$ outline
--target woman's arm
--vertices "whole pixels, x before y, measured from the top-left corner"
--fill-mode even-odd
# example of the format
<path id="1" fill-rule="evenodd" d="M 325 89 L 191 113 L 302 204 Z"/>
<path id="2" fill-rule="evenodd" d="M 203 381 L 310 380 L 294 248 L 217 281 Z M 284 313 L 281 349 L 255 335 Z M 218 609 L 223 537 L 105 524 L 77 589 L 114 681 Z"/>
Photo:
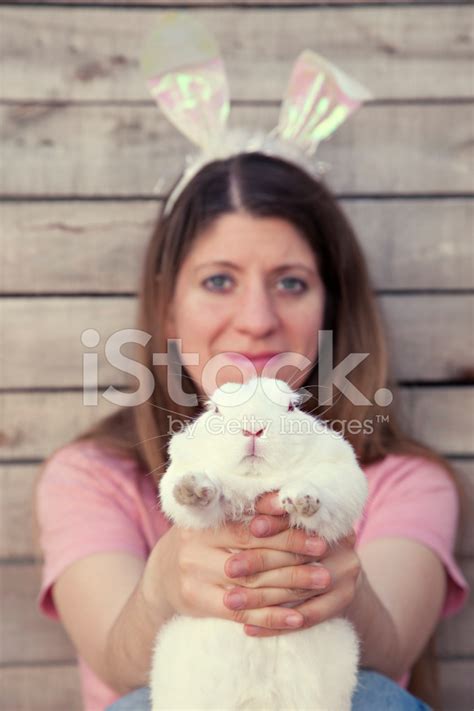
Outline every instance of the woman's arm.
<path id="1" fill-rule="evenodd" d="M 78 652 L 101 680 L 121 695 L 133 689 L 147 684 L 147 674 L 150 664 L 152 645 L 157 631 L 166 618 L 166 607 L 161 612 L 158 607 L 148 608 L 143 599 L 143 581 L 144 561 L 127 553 L 112 552 L 91 555 L 71 564 L 59 577 L 53 588 L 53 598 L 63 625 Z"/>
<path id="2" fill-rule="evenodd" d="M 399 679 L 405 671 L 411 667 L 422 651 L 438 622 L 446 592 L 446 575 L 440 559 L 428 548 L 414 541 L 398 538 L 382 538 L 365 544 L 359 551 L 361 573 L 353 601 L 346 610 L 346 615 L 354 623 L 362 643 L 362 665 L 379 671 L 395 679 Z"/>

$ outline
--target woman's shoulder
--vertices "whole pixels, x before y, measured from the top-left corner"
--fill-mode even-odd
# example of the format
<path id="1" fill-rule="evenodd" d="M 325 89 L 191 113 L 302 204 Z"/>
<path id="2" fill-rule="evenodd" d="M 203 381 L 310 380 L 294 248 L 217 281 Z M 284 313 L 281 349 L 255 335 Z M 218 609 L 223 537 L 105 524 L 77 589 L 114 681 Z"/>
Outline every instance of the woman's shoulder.
<path id="1" fill-rule="evenodd" d="M 50 454 L 44 462 L 41 468 L 39 486 L 58 485 L 75 485 L 93 486 L 97 488 L 135 488 L 138 481 L 143 475 L 137 460 L 131 456 L 126 456 L 112 450 L 93 440 L 75 440 L 59 447 Z"/>
<path id="2" fill-rule="evenodd" d="M 432 515 L 441 505 L 447 517 L 455 519 L 458 515 L 459 503 L 459 488 L 458 483 L 451 469 L 440 460 L 419 454 L 392 453 L 387 455 L 381 460 L 364 467 L 369 489 L 368 508 L 372 510 L 390 508 L 395 511 L 398 505 L 405 510 L 412 509 L 414 514 L 424 509 L 427 515 Z"/>
<path id="3" fill-rule="evenodd" d="M 403 453 L 390 453 L 379 460 L 363 466 L 364 470 L 369 481 L 375 485 L 393 487 L 404 483 L 415 489 L 417 485 L 427 484 L 439 486 L 455 487 L 453 478 L 447 466 L 440 460 L 419 454 Z"/>
<path id="4" fill-rule="evenodd" d="M 104 445 L 98 441 L 91 439 L 84 439 L 82 440 L 74 440 L 63 445 L 54 450 L 50 454 L 45 461 L 45 465 L 58 462 L 70 462 L 106 466 L 128 470 L 138 467 L 138 459 L 133 454 L 127 455 Z"/>
<path id="5" fill-rule="evenodd" d="M 384 459 L 369 466 L 365 469 L 368 480 L 369 493 L 366 509 L 366 517 L 378 522 L 384 530 L 389 528 L 399 531 L 403 529 L 421 529 L 426 530 L 434 527 L 438 533 L 440 528 L 444 530 L 448 539 L 452 539 L 457 523 L 459 508 L 459 496 L 456 481 L 444 463 L 428 456 L 396 453 L 387 455 Z M 444 512 L 441 521 L 439 511 Z"/>

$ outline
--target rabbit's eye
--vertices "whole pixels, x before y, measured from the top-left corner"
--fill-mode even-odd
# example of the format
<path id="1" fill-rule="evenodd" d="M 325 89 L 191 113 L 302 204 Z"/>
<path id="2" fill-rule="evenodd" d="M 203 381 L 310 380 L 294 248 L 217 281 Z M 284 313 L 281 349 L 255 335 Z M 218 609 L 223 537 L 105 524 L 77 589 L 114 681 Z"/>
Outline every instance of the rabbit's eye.
<path id="1" fill-rule="evenodd" d="M 290 402 L 288 406 L 288 411 L 294 411 L 295 407 L 294 407 L 293 403 Z"/>
<path id="2" fill-rule="evenodd" d="M 220 414 L 220 412 L 217 406 L 215 406 L 214 413 L 219 414 Z"/>

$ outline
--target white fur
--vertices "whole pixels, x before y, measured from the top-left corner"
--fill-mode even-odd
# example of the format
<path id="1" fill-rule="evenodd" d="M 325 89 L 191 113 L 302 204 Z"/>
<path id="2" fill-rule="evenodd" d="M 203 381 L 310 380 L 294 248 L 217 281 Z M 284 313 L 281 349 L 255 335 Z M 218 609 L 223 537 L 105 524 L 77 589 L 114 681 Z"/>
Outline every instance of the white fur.
<path id="1" fill-rule="evenodd" d="M 300 398 L 285 382 L 260 377 L 244 384 L 237 395 L 232 396 L 229 383 L 214 393 L 205 412 L 183 432 L 174 435 L 169 444 L 170 464 L 159 485 L 163 511 L 177 525 L 194 529 L 217 527 L 227 520 L 249 520 L 254 513 L 255 499 L 264 492 L 279 491 L 280 502 L 289 513 L 291 524 L 319 534 L 331 544 L 348 534 L 362 510 L 367 494 L 367 483 L 350 444 L 315 418 L 296 408 Z M 211 618 L 205 619 L 176 616 L 161 629 L 157 637 L 150 678 L 153 711 L 183 710 L 250 711 L 348 711 L 357 676 L 358 644 L 354 630 L 347 620 L 333 619 L 307 629 L 267 638 L 253 638 L 245 635 L 241 625 L 233 621 Z M 197 492 L 202 497 L 195 505 L 179 503 L 176 498 L 177 488 L 184 484 L 186 491 Z M 255 432 L 264 427 L 263 435 L 255 439 L 256 458 L 248 459 L 254 437 L 243 436 L 243 429 Z M 303 516 L 301 507 L 309 496 L 315 510 Z M 244 404 L 232 405 L 238 395 L 240 400 L 245 399 Z"/>

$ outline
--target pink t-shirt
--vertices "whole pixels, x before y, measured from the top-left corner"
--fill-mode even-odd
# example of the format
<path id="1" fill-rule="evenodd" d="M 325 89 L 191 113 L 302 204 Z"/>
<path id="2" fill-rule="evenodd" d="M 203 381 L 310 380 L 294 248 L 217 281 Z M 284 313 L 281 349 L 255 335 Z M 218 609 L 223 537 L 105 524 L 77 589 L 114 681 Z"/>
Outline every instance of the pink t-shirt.
<path id="1" fill-rule="evenodd" d="M 128 552 L 145 560 L 153 546 L 169 526 L 157 503 L 156 487 L 151 476 L 145 474 L 133 461 L 120 459 L 102 451 L 92 442 L 70 444 L 57 451 L 47 463 L 37 489 L 37 510 L 41 531 L 41 545 L 44 556 L 41 587 L 38 600 L 39 609 L 50 618 L 59 619 L 51 593 L 52 585 L 68 565 L 91 554 L 113 551 Z M 369 496 L 364 515 L 355 527 L 358 549 L 369 541 L 385 536 L 409 538 L 425 545 L 436 553 L 444 564 L 449 579 L 442 618 L 453 614 L 461 608 L 468 594 L 468 586 L 453 556 L 458 514 L 458 502 L 454 485 L 439 465 L 411 456 L 389 455 L 383 461 L 364 467 L 369 486 Z M 119 696 L 97 677 L 83 659 L 79 658 L 80 674 L 85 711 L 101 711 Z"/>

